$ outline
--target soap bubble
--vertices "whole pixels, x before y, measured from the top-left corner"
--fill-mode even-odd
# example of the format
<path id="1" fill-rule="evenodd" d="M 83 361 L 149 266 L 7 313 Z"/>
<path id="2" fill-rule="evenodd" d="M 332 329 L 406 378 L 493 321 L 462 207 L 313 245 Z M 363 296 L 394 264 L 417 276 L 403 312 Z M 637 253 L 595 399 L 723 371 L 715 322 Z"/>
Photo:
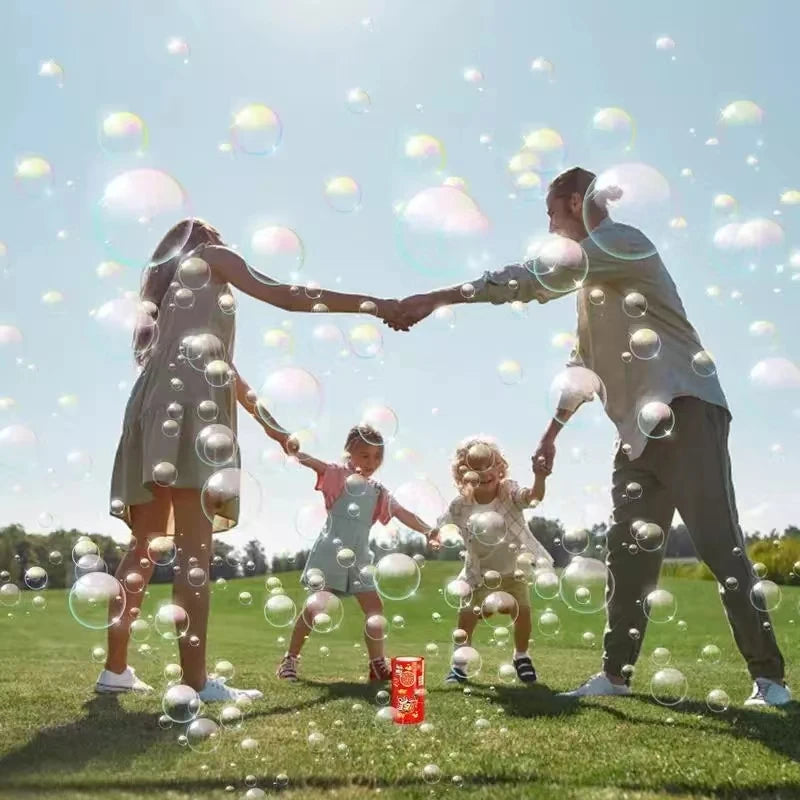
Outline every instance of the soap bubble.
<path id="1" fill-rule="evenodd" d="M 588 549 L 590 542 L 590 532 L 586 529 L 572 529 L 564 533 L 561 543 L 563 548 L 571 555 L 581 555 Z"/>
<path id="2" fill-rule="evenodd" d="M 190 686 L 182 684 L 178 684 L 168 687 L 162 699 L 162 708 L 165 715 L 175 723 L 184 724 L 190 722 L 196 718 L 200 711 L 202 706 L 198 693 Z"/>
<path id="3" fill-rule="evenodd" d="M 141 263 L 142 258 L 154 253 L 166 230 L 171 229 L 177 219 L 192 219 L 192 214 L 188 195 L 178 181 L 167 173 L 151 168 L 141 168 L 120 173 L 105 186 L 103 195 L 95 210 L 94 220 L 96 232 L 110 259 L 127 266 L 135 266 Z M 156 261 L 150 267 L 157 269 L 183 249 L 191 233 L 192 225 L 188 223 L 179 228 L 171 249 L 158 249 Z"/>
<path id="4" fill-rule="evenodd" d="M 583 209 L 584 219 L 591 239 L 602 251 L 614 257 L 627 260 L 643 259 L 653 255 L 657 249 L 647 235 L 662 235 L 668 232 L 667 221 L 675 215 L 670 213 L 671 193 L 669 184 L 665 177 L 653 167 L 642 163 L 629 163 L 617 165 L 605 170 L 597 176 L 585 194 Z M 607 211 L 614 221 L 623 225 L 596 225 L 595 217 L 599 210 Z"/>
<path id="5" fill-rule="evenodd" d="M 338 628 L 342 622 L 344 610 L 341 600 L 335 595 L 328 591 L 320 590 L 309 595 L 303 605 L 302 613 L 305 623 L 315 631 L 321 633 L 328 633 Z"/>
<path id="6" fill-rule="evenodd" d="M 454 277 L 464 275 L 464 265 L 479 257 L 486 245 L 490 223 L 473 198 L 465 191 L 454 186 L 432 186 L 419 191 L 398 208 L 396 230 L 396 245 L 402 259 L 413 268 L 427 275 L 445 274 Z"/>
<path id="7" fill-rule="evenodd" d="M 682 672 L 675 668 L 667 667 L 656 672 L 652 678 L 650 686 L 652 696 L 659 703 L 666 706 L 675 706 L 685 699 L 688 691 L 688 681 Z"/>
<path id="8" fill-rule="evenodd" d="M 215 751 L 221 742 L 222 734 L 222 728 L 214 721 L 207 718 L 195 718 L 188 726 L 186 730 L 186 735 L 189 747 L 194 751 L 199 753 L 206 754 Z"/>
<path id="9" fill-rule="evenodd" d="M 457 609 L 467 608 L 471 604 L 473 592 L 469 584 L 465 580 L 457 578 L 448 582 L 445 587 L 444 594 L 445 603 L 452 608 Z"/>
<path id="10" fill-rule="evenodd" d="M 136 114 L 128 111 L 113 112 L 105 117 L 101 124 L 99 135 L 100 145 L 106 153 L 114 155 L 118 154 L 135 153 L 140 154 L 147 148 L 148 140 L 147 128 L 143 120 Z"/>
<path id="11" fill-rule="evenodd" d="M 27 587 L 34 591 L 40 591 L 46 588 L 48 581 L 48 575 L 44 568 L 38 566 L 34 566 L 27 569 L 24 576 L 24 581 Z"/>
<path id="12" fill-rule="evenodd" d="M 677 602 L 674 596 L 666 590 L 662 589 L 657 589 L 652 591 L 645 597 L 643 605 L 645 614 L 650 621 L 656 623 L 665 623 L 671 621 L 677 615 Z"/>
<path id="13" fill-rule="evenodd" d="M 382 597 L 392 600 L 403 600 L 414 594 L 418 587 L 421 579 L 421 575 L 419 567 L 413 558 L 405 554 L 399 553 L 390 553 L 380 559 L 376 565 L 374 579 L 376 589 Z"/>
<path id="14" fill-rule="evenodd" d="M 68 604 L 73 618 L 81 625 L 92 630 L 105 630 L 121 619 L 126 607 L 126 593 L 116 578 L 104 572 L 91 572 L 80 577 L 73 585 L 69 593 Z M 1 592 L 6 587 L 0 587 Z"/>
<path id="15" fill-rule="evenodd" d="M 335 211 L 342 213 L 353 213 L 360 208 L 362 196 L 361 188 L 355 179 L 349 176 L 337 176 L 326 181 L 324 189 L 325 198 L 329 206 Z"/>
<path id="16" fill-rule="evenodd" d="M 348 91 L 347 98 L 347 103 L 348 109 L 354 113 L 364 114 L 369 111 L 371 104 L 371 100 L 369 95 L 364 89 L 358 88 L 354 88 Z"/>
<path id="17" fill-rule="evenodd" d="M 589 263 L 587 255 L 580 244 L 568 238 L 554 234 L 549 234 L 539 240 L 534 240 L 527 249 L 525 266 L 544 288 L 554 292 L 565 293 L 581 286 L 588 273 Z"/>
<path id="18" fill-rule="evenodd" d="M 727 710 L 730 704 L 730 698 L 726 691 L 722 689 L 712 689 L 706 697 L 706 702 L 708 709 L 715 713 L 721 713 Z"/>
<path id="19" fill-rule="evenodd" d="M 539 597 L 546 600 L 554 599 L 559 594 L 560 588 L 560 580 L 558 574 L 550 570 L 543 570 L 537 574 L 534 583 L 534 590 Z"/>
<path id="20" fill-rule="evenodd" d="M 717 645 L 709 644 L 702 648 L 701 653 L 701 658 L 705 663 L 715 664 L 719 663 L 721 659 L 721 650 Z"/>
<path id="21" fill-rule="evenodd" d="M 483 601 L 480 608 L 481 615 L 483 619 L 493 626 L 502 626 L 506 624 L 504 620 L 496 615 L 510 616 L 512 622 L 516 621 L 519 611 L 519 607 L 516 599 L 510 593 L 503 591 L 494 591 L 487 595 Z"/>
<path id="22" fill-rule="evenodd" d="M 231 142 L 236 150 L 249 155 L 269 155 L 274 153 L 280 143 L 282 135 L 282 125 L 277 113 L 265 105 L 258 103 L 253 103 L 247 105 L 235 112 L 231 126 Z"/>
<path id="23" fill-rule="evenodd" d="M 778 608 L 781 602 L 782 594 L 780 587 L 773 581 L 763 579 L 756 582 L 752 587 L 750 591 L 750 600 L 753 607 L 762 612 L 771 612 Z"/>
<path id="24" fill-rule="evenodd" d="M 477 676 L 481 669 L 482 665 L 482 660 L 478 651 L 474 648 L 468 645 L 464 645 L 454 650 L 451 662 L 453 666 L 462 670 L 470 678 Z"/>
<path id="25" fill-rule="evenodd" d="M 583 614 L 596 613 L 604 609 L 608 600 L 614 595 L 614 583 L 613 576 L 608 570 L 605 564 L 598 560 L 580 556 L 576 556 L 562 573 L 560 581 L 560 595 L 564 602 L 573 610 Z"/>
<path id="26" fill-rule="evenodd" d="M 156 630 L 162 638 L 168 641 L 175 641 L 185 636 L 189 627 L 189 616 L 185 609 L 178 605 L 174 604 L 164 604 L 158 610 L 155 615 L 154 624 Z"/>
<path id="27" fill-rule="evenodd" d="M 538 629 L 545 637 L 552 637 L 557 635 L 560 630 L 560 620 L 557 614 L 553 611 L 548 609 L 539 616 L 538 623 Z"/>
<path id="28" fill-rule="evenodd" d="M 0 605 L 7 607 L 13 607 L 19 604 L 21 597 L 21 592 L 19 587 L 13 583 L 5 583 L 0 588 Z"/>
<path id="29" fill-rule="evenodd" d="M 637 417 L 637 424 L 642 433 L 650 439 L 661 439 L 669 436 L 673 431 L 675 424 L 674 414 L 670 406 L 660 401 L 649 401 L 639 411 Z"/>

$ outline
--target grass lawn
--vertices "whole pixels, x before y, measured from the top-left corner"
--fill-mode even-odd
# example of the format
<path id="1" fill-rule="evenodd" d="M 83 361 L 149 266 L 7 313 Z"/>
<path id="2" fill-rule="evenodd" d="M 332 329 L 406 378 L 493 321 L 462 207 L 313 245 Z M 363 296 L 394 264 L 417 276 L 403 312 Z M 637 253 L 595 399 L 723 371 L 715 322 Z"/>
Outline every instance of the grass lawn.
<path id="1" fill-rule="evenodd" d="M 36 610 L 27 591 L 11 616 L 0 614 L 0 798 L 175 798 L 241 798 L 248 791 L 248 775 L 268 794 L 277 792 L 275 777 L 284 772 L 289 784 L 280 793 L 292 798 L 436 797 L 604 800 L 620 798 L 800 798 L 800 708 L 752 710 L 741 707 L 751 685 L 726 623 L 715 583 L 675 578 L 661 581 L 678 599 L 678 615 L 672 622 L 650 626 L 634 682 L 635 697 L 571 702 L 554 696 L 598 669 L 604 618 L 570 612 L 560 599 L 546 602 L 534 596 L 534 621 L 548 605 L 560 615 L 561 627 L 556 637 L 545 637 L 534 627 L 533 655 L 541 683 L 531 689 L 499 682 L 498 665 L 510 661 L 511 647 L 491 643 L 492 628 L 482 622 L 475 639 L 484 663 L 469 692 L 443 686 L 455 617 L 439 590 L 458 565 L 432 562 L 425 567 L 419 592 L 408 601 L 387 603 L 386 617 L 403 614 L 405 626 L 391 631 L 387 642 L 389 655 L 422 655 L 428 642 L 438 643 L 439 655 L 426 658 L 428 728 L 376 726 L 376 687 L 365 684 L 366 658 L 361 637 L 363 618 L 354 601 L 346 599 L 344 620 L 337 632 L 313 635 L 306 645 L 298 684 L 278 683 L 273 671 L 284 649 L 277 639 L 288 631 L 271 628 L 263 617 L 264 578 L 239 579 L 213 591 L 209 660 L 228 659 L 237 668 L 233 684 L 261 688 L 266 696 L 252 706 L 239 730 L 226 730 L 216 751 L 202 754 L 178 743 L 183 727 L 159 728 L 160 696 L 96 697 L 91 691 L 100 666 L 92 663 L 92 647 L 105 644 L 103 632 L 85 630 L 71 618 L 64 591 L 46 591 L 47 609 Z M 666 647 L 688 680 L 689 696 L 674 708 L 659 704 L 650 694 L 650 680 L 657 668 L 650 657 L 655 647 Z M 772 619 L 790 670 L 800 662 L 800 590 L 784 587 L 782 602 Z M 132 650 L 131 663 L 145 680 L 162 690 L 164 665 L 175 660 L 175 646 L 150 634 L 150 656 Z M 724 688 L 732 699 L 728 711 L 713 713 L 705 703 L 709 690 Z M 153 613 L 170 588 L 153 586 L 142 613 Z M 294 572 L 278 576 L 299 604 L 303 595 Z M 714 643 L 722 650 L 716 665 L 698 659 L 703 646 Z M 423 767 L 437 764 L 442 778 L 434 785 L 423 780 Z M 312 729 L 325 735 L 320 751 L 308 746 Z M 237 598 L 240 591 L 252 592 L 252 606 L 242 606 Z M 586 630 L 596 635 L 594 646 L 583 643 Z M 240 746 L 248 737 L 257 743 L 251 750 Z M 202 713 L 214 717 L 213 705 Z"/>

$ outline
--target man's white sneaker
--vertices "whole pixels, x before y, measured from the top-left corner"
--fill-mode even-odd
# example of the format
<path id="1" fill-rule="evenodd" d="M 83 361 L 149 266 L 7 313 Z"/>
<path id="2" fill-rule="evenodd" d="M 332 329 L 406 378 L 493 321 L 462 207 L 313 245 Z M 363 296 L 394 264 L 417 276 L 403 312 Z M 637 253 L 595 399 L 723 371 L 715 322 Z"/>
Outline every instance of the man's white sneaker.
<path id="1" fill-rule="evenodd" d="M 744 703 L 745 706 L 781 706 L 790 702 L 792 698 L 790 689 L 786 686 L 767 678 L 755 678 L 751 695 Z"/>
<path id="2" fill-rule="evenodd" d="M 248 697 L 252 700 L 260 699 L 263 695 L 260 691 L 253 689 L 242 690 L 227 686 L 225 678 L 208 678 L 206 683 L 202 690 L 198 693 L 201 700 L 206 703 L 215 702 L 234 702 L 242 696 Z"/>
<path id="3" fill-rule="evenodd" d="M 603 696 L 626 696 L 631 694 L 630 687 L 625 684 L 618 685 L 611 682 L 604 672 L 600 672 L 592 676 L 577 688 L 571 691 L 561 693 L 557 696 L 564 697 Z"/>
<path id="4" fill-rule="evenodd" d="M 152 691 L 153 688 L 137 677 L 133 668 L 128 667 L 121 673 L 116 673 L 106 669 L 101 672 L 95 685 L 95 692 L 103 694 L 114 694 L 131 692 L 140 693 L 146 693 Z"/>

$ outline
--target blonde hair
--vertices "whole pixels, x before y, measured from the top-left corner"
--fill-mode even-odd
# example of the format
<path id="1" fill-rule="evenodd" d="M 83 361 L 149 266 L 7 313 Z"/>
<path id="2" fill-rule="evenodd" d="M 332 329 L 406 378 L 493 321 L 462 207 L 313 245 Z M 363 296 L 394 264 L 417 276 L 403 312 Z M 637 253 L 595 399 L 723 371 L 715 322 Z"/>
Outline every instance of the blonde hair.
<path id="1" fill-rule="evenodd" d="M 508 463 L 495 440 L 491 437 L 480 434 L 463 440 L 458 446 L 454 457 L 451 463 L 451 471 L 455 485 L 461 490 L 465 483 L 464 477 L 469 471 L 479 472 L 490 467 L 499 467 L 499 476 L 501 481 L 505 479 L 509 469 Z"/>

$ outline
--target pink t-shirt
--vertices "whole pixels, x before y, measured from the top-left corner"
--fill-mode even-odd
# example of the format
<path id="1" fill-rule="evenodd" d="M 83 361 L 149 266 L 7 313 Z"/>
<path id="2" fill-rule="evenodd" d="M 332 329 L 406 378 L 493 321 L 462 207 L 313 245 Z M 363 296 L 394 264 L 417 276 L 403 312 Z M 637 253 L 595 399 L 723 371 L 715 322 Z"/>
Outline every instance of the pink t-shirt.
<path id="1" fill-rule="evenodd" d="M 318 474 L 315 489 L 323 493 L 326 510 L 330 510 L 344 491 L 346 478 L 351 474 L 355 474 L 355 470 L 340 464 L 330 463 L 322 474 Z M 391 494 L 380 484 L 368 478 L 370 484 L 378 488 L 378 497 L 375 507 L 372 522 L 379 522 L 384 525 L 388 524 L 393 515 L 391 509 Z"/>

